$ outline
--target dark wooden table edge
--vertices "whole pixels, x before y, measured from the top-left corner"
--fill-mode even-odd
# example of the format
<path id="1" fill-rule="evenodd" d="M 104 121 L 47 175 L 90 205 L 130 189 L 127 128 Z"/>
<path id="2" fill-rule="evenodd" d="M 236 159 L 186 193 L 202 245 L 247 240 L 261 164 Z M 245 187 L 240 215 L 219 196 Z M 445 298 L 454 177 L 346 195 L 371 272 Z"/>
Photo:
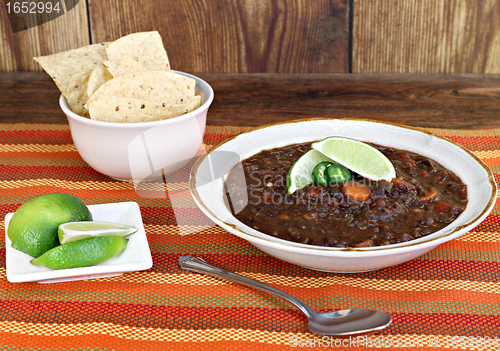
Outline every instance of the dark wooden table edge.
<path id="1" fill-rule="evenodd" d="M 294 119 L 316 117 L 349 118 L 365 118 L 420 127 L 459 129 L 500 129 L 500 74 L 353 74 L 335 73 L 327 74 L 211 73 L 193 73 L 212 85 L 215 92 L 214 101 L 209 110 L 207 125 L 255 126 Z M 0 77 L 0 123 L 68 123 L 58 104 L 59 92 L 49 76 L 43 72 L 1 72 Z"/>

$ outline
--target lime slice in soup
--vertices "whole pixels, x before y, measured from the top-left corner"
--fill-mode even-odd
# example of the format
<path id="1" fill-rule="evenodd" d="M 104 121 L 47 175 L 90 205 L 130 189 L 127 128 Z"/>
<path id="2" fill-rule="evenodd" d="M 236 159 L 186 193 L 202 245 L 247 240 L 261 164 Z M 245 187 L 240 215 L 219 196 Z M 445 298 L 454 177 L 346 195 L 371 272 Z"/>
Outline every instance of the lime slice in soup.
<path id="1" fill-rule="evenodd" d="M 312 173 L 314 168 L 320 163 L 325 161 L 333 163 L 332 160 L 317 150 L 311 149 L 299 158 L 291 168 L 287 175 L 287 189 L 288 193 L 292 193 L 308 185 L 313 182 L 313 178 Z"/>
<path id="2" fill-rule="evenodd" d="M 344 166 L 352 171 L 357 173 L 365 178 L 377 181 L 380 180 L 385 180 L 389 181 L 396 176 L 395 169 L 390 160 L 381 152 L 372 146 L 360 141 L 348 138 L 335 136 L 326 138 L 312 144 L 312 148 L 318 151 L 335 162 Z"/>

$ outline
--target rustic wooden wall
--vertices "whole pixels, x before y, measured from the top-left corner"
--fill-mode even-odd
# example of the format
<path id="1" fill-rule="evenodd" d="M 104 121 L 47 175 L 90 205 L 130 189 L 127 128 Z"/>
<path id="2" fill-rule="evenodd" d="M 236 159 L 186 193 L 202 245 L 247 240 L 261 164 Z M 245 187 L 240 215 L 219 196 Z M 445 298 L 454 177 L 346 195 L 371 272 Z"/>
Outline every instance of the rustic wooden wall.
<path id="1" fill-rule="evenodd" d="M 357 73 L 500 73 L 500 1 L 496 0 L 354 0 L 353 13 L 353 49 L 352 72 Z"/>
<path id="2" fill-rule="evenodd" d="M 92 40 L 97 42 L 114 40 L 124 35 L 139 31 L 158 30 L 162 36 L 173 69 L 189 72 L 262 72 L 287 73 L 348 72 L 348 0 L 186 0 L 180 1 L 132 0 L 124 1 L 120 0 L 100 1 L 91 0 L 89 9 L 91 26 Z"/>
<path id="3" fill-rule="evenodd" d="M 13 34 L 8 23 L 4 7 L 0 5 L 0 71 L 40 70 L 31 57 L 66 50 L 88 44 L 115 39 L 134 31 L 158 30 L 162 36 L 174 69 L 190 72 L 340 73 L 349 71 L 350 65 L 353 73 L 500 73 L 500 0 L 180 0 L 176 1 L 156 0 L 80 0 L 77 7 L 64 16 L 35 28 Z M 349 23 L 349 9 L 352 5 L 352 22 Z M 348 44 L 351 35 L 352 45 Z"/>
<path id="4" fill-rule="evenodd" d="M 113 40 L 130 33 L 141 31 L 158 30 L 162 35 L 173 69 L 189 72 L 264 72 L 287 73 L 328 72 L 348 72 L 348 24 L 349 0 L 194 0 L 172 1 L 144 0 L 81 0 L 76 9 L 53 21 L 25 31 L 12 34 L 7 19 L 4 6 L 0 6 L 2 22 L 0 35 L 3 39 L 0 48 L 1 62 L 0 71 L 40 69 L 32 61 L 32 57 L 70 49 L 87 44 L 89 40 L 89 25 L 92 43 Z"/>
<path id="5" fill-rule="evenodd" d="M 62 16 L 42 25 L 19 32 L 13 33 L 11 29 L 4 4 L 0 0 L 0 71 L 27 71 L 40 70 L 39 65 L 32 60 L 34 56 L 46 55 L 75 48 L 90 44 L 88 26 L 87 8 L 85 1 L 80 1 L 76 7 Z"/>

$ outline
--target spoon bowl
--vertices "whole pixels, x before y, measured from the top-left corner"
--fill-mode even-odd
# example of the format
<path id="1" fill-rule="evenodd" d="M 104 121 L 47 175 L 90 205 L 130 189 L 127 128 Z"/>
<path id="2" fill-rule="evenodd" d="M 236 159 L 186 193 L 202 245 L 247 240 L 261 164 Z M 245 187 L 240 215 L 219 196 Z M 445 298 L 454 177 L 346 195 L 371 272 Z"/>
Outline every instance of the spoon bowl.
<path id="1" fill-rule="evenodd" d="M 323 313 L 317 312 L 312 309 L 300 300 L 278 289 L 258 281 L 240 275 L 213 265 L 198 257 L 188 256 L 181 256 L 179 260 L 179 266 L 184 270 L 200 273 L 237 283 L 269 293 L 281 298 L 291 303 L 301 310 L 308 317 L 308 328 L 312 333 L 324 335 L 333 335 L 338 336 L 359 334 L 382 329 L 388 326 L 392 321 L 391 316 L 385 312 L 366 309 L 349 309 Z"/>

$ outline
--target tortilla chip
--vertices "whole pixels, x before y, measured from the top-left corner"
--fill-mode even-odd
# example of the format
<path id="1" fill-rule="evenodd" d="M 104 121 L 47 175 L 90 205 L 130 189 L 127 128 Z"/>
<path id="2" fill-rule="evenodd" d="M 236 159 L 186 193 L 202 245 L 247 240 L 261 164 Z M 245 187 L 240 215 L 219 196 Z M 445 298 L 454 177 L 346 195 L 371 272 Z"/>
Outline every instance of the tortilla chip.
<path id="1" fill-rule="evenodd" d="M 103 63 L 113 77 L 116 77 L 125 74 L 143 71 L 149 70 L 137 61 L 130 59 L 126 59 L 118 62 L 114 62 L 106 60 Z"/>
<path id="2" fill-rule="evenodd" d="M 66 94 L 71 78 L 76 74 L 90 71 L 102 63 L 103 60 L 107 59 L 106 47 L 107 47 L 109 43 L 102 43 L 100 44 L 95 44 L 68 51 L 46 56 L 38 57 L 34 58 L 52 78 L 63 95 L 67 98 Z"/>
<path id="3" fill-rule="evenodd" d="M 122 97 L 112 96 L 100 95 L 97 99 L 88 105 L 91 119 L 108 122 L 123 123 L 131 123 L 157 121 L 176 117 L 192 111 L 200 106 L 201 98 L 199 95 L 192 98 L 182 104 L 174 104 L 153 102 Z"/>
<path id="4" fill-rule="evenodd" d="M 86 104 L 89 97 L 87 93 L 89 81 L 92 71 L 88 71 L 81 73 L 75 74 L 71 79 L 69 83 L 68 89 L 65 95 L 69 106 L 72 111 L 80 116 L 89 117 L 88 110 L 84 105 Z"/>
<path id="5" fill-rule="evenodd" d="M 107 51 L 109 61 L 115 62 L 119 62 L 123 60 L 130 59 L 136 61 L 143 66 L 151 70 L 170 70 L 169 60 L 160 35 L 156 30 L 152 32 L 143 32 L 131 34 L 123 37 L 115 41 L 108 46 Z"/>
<path id="6" fill-rule="evenodd" d="M 113 77 L 108 71 L 106 67 L 102 64 L 100 64 L 93 70 L 89 78 L 88 86 L 88 90 L 87 93 L 89 97 L 102 85 L 113 78 Z"/>
<path id="7" fill-rule="evenodd" d="M 89 104 L 96 100 L 100 95 L 123 97 L 162 103 L 167 102 L 170 104 L 182 104 L 195 96 L 195 88 L 196 80 L 176 73 L 164 71 L 144 71 L 142 72 L 131 73 L 119 76 L 107 82 L 94 92 L 88 101 Z"/>

